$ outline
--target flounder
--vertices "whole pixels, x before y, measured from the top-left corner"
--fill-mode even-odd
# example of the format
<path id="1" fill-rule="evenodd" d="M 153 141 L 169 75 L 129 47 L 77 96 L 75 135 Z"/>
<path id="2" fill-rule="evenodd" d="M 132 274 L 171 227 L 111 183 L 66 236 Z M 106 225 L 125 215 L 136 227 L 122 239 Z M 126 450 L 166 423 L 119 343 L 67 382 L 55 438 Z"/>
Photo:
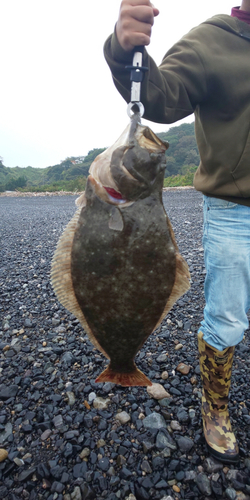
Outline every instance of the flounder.
<path id="1" fill-rule="evenodd" d="M 85 193 L 76 201 L 78 209 L 59 240 L 53 259 L 51 277 L 55 292 L 62 305 L 77 317 L 94 345 L 110 360 L 108 367 L 97 377 L 96 382 L 113 382 L 122 386 L 151 385 L 150 380 L 136 367 L 134 359 L 138 351 L 152 332 L 161 322 L 178 298 L 190 288 L 188 265 L 179 253 L 172 228 L 162 202 L 162 190 L 166 160 L 165 154 L 168 144 L 163 142 L 147 127 L 141 125 L 136 115 L 132 116 L 131 122 L 116 143 L 97 157 L 91 165 Z"/>

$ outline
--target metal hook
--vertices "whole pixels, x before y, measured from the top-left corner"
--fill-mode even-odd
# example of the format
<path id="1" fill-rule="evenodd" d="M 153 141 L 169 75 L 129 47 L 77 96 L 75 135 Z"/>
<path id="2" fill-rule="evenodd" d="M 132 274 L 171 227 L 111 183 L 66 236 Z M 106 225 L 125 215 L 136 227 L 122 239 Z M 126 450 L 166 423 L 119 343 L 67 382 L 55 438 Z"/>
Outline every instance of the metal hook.
<path id="1" fill-rule="evenodd" d="M 130 118 L 134 115 L 132 114 L 139 114 L 140 117 L 142 117 L 144 113 L 144 107 L 142 103 L 140 102 L 130 102 L 127 107 L 127 113 Z"/>
<path id="2" fill-rule="evenodd" d="M 144 46 L 139 46 L 135 48 L 132 66 L 126 66 L 126 69 L 131 71 L 130 78 L 131 82 L 131 102 L 128 104 L 127 111 L 128 116 L 131 117 L 133 113 L 137 113 L 142 117 L 144 113 L 144 107 L 140 100 L 141 83 L 143 79 L 145 73 L 149 68 L 142 66 L 142 61 Z"/>

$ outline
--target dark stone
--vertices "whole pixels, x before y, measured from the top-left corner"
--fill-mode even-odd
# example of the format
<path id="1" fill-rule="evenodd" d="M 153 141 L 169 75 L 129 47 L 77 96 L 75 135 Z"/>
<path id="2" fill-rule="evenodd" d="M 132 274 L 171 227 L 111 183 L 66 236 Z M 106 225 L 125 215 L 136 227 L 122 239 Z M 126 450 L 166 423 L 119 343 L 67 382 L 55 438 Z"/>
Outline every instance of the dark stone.
<path id="1" fill-rule="evenodd" d="M 112 476 L 110 480 L 110 486 L 115 486 L 120 483 L 120 478 L 117 476 Z"/>
<path id="2" fill-rule="evenodd" d="M 231 481 L 234 489 L 237 490 L 244 490 L 245 486 L 245 484 L 240 482 L 235 479 L 232 479 Z"/>
<path id="3" fill-rule="evenodd" d="M 84 478 L 85 477 L 85 473 L 87 470 L 87 466 L 86 462 L 81 462 L 83 463 L 77 464 L 75 465 L 73 469 L 73 475 L 75 478 L 82 477 Z"/>
<path id="4" fill-rule="evenodd" d="M 152 467 L 154 471 L 156 471 L 164 468 L 165 463 L 164 458 L 163 458 L 159 456 L 152 458 Z"/>
<path id="5" fill-rule="evenodd" d="M 35 424 L 35 426 L 36 428 L 42 430 L 40 431 L 44 431 L 50 429 L 51 429 L 51 422 L 47 420 L 47 421 L 42 422 Z"/>
<path id="6" fill-rule="evenodd" d="M 8 489 L 3 485 L 4 486 L 0 486 L 0 498 L 3 499 L 6 495 L 7 497 L 8 491 Z"/>
<path id="7" fill-rule="evenodd" d="M 85 477 L 86 481 L 90 483 L 94 482 L 93 481 L 94 475 L 94 471 L 90 470 L 88 470 L 87 472 L 86 470 Z"/>
<path id="8" fill-rule="evenodd" d="M 119 473 L 120 478 L 122 479 L 126 479 L 130 478 L 130 477 L 132 474 L 132 472 L 125 467 L 122 467 L 121 471 Z"/>
<path id="9" fill-rule="evenodd" d="M 212 492 L 214 493 L 216 497 L 218 497 L 222 496 L 223 492 L 223 490 L 222 485 L 218 482 L 211 480 L 211 484 Z"/>
<path id="10" fill-rule="evenodd" d="M 152 498 L 145 488 L 141 487 L 139 487 L 136 483 L 135 485 L 135 496 L 137 500 L 150 500 L 150 498 Z"/>
<path id="11" fill-rule="evenodd" d="M 144 479 L 143 479 L 142 483 L 141 483 L 143 487 L 147 490 L 148 490 L 153 487 L 153 484 L 150 478 L 148 476 Z"/>
<path id="12" fill-rule="evenodd" d="M 169 387 L 171 388 L 169 390 L 170 394 L 172 394 L 176 396 L 181 396 L 182 394 L 180 391 L 173 387 Z"/>
<path id="13" fill-rule="evenodd" d="M 19 474 L 18 479 L 19 482 L 24 482 L 31 478 L 36 471 L 36 468 L 34 467 L 31 468 L 27 470 L 24 470 Z"/>
<path id="14" fill-rule="evenodd" d="M 0 391 L 0 399 L 5 400 L 7 400 L 11 398 L 16 396 L 19 389 L 18 385 L 12 385 L 8 386 L 3 386 Z"/>
<path id="15" fill-rule="evenodd" d="M 96 463 L 97 461 L 97 455 L 96 453 L 92 451 L 90 455 L 90 461 L 92 465 Z"/>
<path id="16" fill-rule="evenodd" d="M 207 474 L 201 473 L 197 474 L 196 483 L 200 491 L 203 495 L 210 496 L 212 492 L 211 487 L 210 481 L 206 475 Z"/>
<path id="17" fill-rule="evenodd" d="M 185 476 L 185 472 L 184 471 L 181 471 L 177 472 L 175 477 L 178 482 L 183 480 Z"/>
<path id="18" fill-rule="evenodd" d="M 177 420 L 181 423 L 187 423 L 189 421 L 189 417 L 188 413 L 184 410 L 182 410 L 177 413 Z"/>
<path id="19" fill-rule="evenodd" d="M 37 467 L 36 474 L 39 479 L 48 478 L 49 478 L 50 474 L 50 473 L 48 469 L 44 463 L 39 463 Z"/>
<path id="20" fill-rule="evenodd" d="M 60 480 L 63 472 L 64 470 L 63 466 L 57 465 L 55 466 L 50 469 L 50 473 L 53 478 L 57 480 Z"/>
<path id="21" fill-rule="evenodd" d="M 194 444 L 194 443 L 191 438 L 185 437 L 180 437 L 177 441 L 177 443 L 181 452 L 186 453 L 187 453 L 193 448 Z"/>
<path id="22" fill-rule="evenodd" d="M 96 498 L 96 494 L 92 488 L 86 483 L 84 483 L 80 485 L 80 489 L 82 494 L 82 500 L 95 500 Z"/>
<path id="23" fill-rule="evenodd" d="M 65 487 L 61 482 L 55 481 L 54 481 L 51 487 L 51 491 L 54 492 L 58 493 L 62 493 Z"/>
<path id="24" fill-rule="evenodd" d="M 156 445 L 157 449 L 162 450 L 167 447 L 171 449 L 171 450 L 175 450 L 178 448 L 177 447 L 176 443 L 170 434 L 166 429 L 162 429 L 158 432 L 156 440 Z"/>
<path id="25" fill-rule="evenodd" d="M 250 485 L 250 478 L 249 474 L 244 473 L 243 471 L 239 471 L 238 473 L 237 471 L 236 480 L 239 481 L 241 483 Z"/>
<path id="26" fill-rule="evenodd" d="M 63 454 L 64 454 L 64 457 L 67 458 L 71 456 L 72 456 L 73 452 L 73 447 L 71 443 L 66 443 Z"/>
<path id="27" fill-rule="evenodd" d="M 61 347 L 57 346 L 53 346 L 52 348 L 54 353 L 57 355 L 58 355 L 62 354 L 63 350 Z"/>
<path id="28" fill-rule="evenodd" d="M 180 467 L 180 463 L 179 460 L 177 460 L 173 459 L 173 461 L 172 459 L 168 465 L 168 470 L 171 471 L 178 471 Z"/>
<path id="29" fill-rule="evenodd" d="M 168 483 L 164 480 L 162 480 L 156 484 L 155 487 L 157 489 L 164 489 L 168 487 Z"/>
<path id="30" fill-rule="evenodd" d="M 32 432 L 32 425 L 28 424 L 24 424 L 26 425 L 22 425 L 22 430 L 24 433 L 28 433 Z"/>
<path id="31" fill-rule="evenodd" d="M 69 474 L 67 472 L 63 472 L 62 477 L 61 475 L 61 479 L 60 481 L 65 484 L 69 482 L 69 478 L 70 478 Z"/>
<path id="32" fill-rule="evenodd" d="M 28 318 L 26 318 L 24 322 L 24 327 L 28 328 L 32 328 L 32 323 L 30 319 Z"/>
<path id="33" fill-rule="evenodd" d="M 205 470 L 209 473 L 214 473 L 219 471 L 223 469 L 223 463 L 221 463 L 217 461 L 211 457 L 207 457 L 204 462 L 204 466 Z"/>
<path id="34" fill-rule="evenodd" d="M 70 352 L 65 352 L 62 357 L 61 360 L 64 363 L 70 366 L 75 362 L 75 358 L 74 355 Z"/>
<path id="35" fill-rule="evenodd" d="M 154 448 L 155 444 L 154 438 L 150 438 L 146 439 L 146 440 L 142 442 L 143 447 L 143 451 L 145 455 L 146 454 L 152 450 Z"/>
<path id="36" fill-rule="evenodd" d="M 52 394 L 50 398 L 55 404 L 61 401 L 62 400 L 62 396 L 59 394 Z"/>
<path id="37" fill-rule="evenodd" d="M 110 465 L 109 459 L 106 457 L 104 457 L 98 461 L 98 466 L 101 470 L 106 471 L 109 469 Z"/>
<path id="38" fill-rule="evenodd" d="M 101 476 L 98 479 L 100 488 L 102 492 L 103 491 L 106 490 L 108 486 L 107 479 L 105 477 Z"/>
<path id="39" fill-rule="evenodd" d="M 87 428 L 91 428 L 93 425 L 93 419 L 90 415 L 83 418 L 84 427 L 85 426 Z"/>

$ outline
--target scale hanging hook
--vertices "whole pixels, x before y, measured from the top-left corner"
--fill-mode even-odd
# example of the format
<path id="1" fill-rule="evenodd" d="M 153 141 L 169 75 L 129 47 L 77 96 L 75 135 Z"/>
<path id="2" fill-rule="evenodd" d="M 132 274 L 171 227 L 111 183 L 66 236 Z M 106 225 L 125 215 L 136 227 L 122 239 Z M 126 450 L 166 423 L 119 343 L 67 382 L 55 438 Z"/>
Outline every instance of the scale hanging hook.
<path id="1" fill-rule="evenodd" d="M 131 117 L 133 113 L 138 113 L 142 117 L 144 113 L 144 106 L 140 101 L 141 85 L 142 79 L 143 81 L 144 74 L 149 68 L 142 66 L 142 55 L 144 50 L 144 46 L 135 47 L 132 66 L 126 66 L 126 69 L 130 71 L 131 91 L 131 100 L 127 108 L 127 112 L 129 117 Z"/>

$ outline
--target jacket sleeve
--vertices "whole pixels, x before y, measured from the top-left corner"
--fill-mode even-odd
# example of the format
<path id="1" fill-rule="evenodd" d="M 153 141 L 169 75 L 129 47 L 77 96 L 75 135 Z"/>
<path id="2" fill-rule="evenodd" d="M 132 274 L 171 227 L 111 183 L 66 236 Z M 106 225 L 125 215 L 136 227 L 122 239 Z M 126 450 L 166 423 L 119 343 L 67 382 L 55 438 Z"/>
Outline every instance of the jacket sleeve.
<path id="1" fill-rule="evenodd" d="M 207 90 L 206 71 L 200 53 L 200 48 L 202 44 L 202 40 L 197 33 L 198 28 L 196 28 L 174 45 L 165 55 L 159 68 L 144 48 L 143 61 L 143 65 L 148 67 L 148 71 L 145 74 L 141 89 L 141 101 L 145 108 L 144 118 L 160 123 L 172 123 L 192 114 L 197 106 L 207 98 Z M 114 82 L 118 90 L 124 99 L 129 103 L 130 97 L 131 85 L 129 72 L 125 68 L 126 65 L 131 65 L 132 61 L 133 53 L 129 53 L 123 50 L 118 41 L 115 33 L 107 39 L 104 48 L 104 54 L 107 62 L 111 70 Z"/>

